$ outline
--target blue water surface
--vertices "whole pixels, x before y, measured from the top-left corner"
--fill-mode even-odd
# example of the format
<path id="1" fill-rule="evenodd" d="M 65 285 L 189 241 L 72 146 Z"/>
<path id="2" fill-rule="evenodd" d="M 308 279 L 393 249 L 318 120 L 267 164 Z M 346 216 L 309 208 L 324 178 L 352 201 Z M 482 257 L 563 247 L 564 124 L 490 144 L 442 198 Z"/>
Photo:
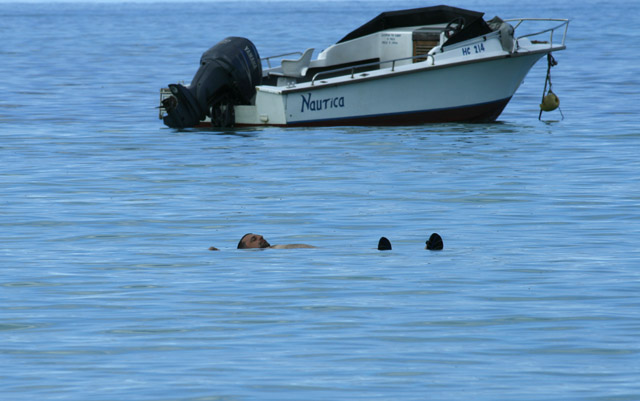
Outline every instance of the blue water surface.
<path id="1" fill-rule="evenodd" d="M 416 1 L 287 2 L 250 0 L 191 3 L 1 3 L 0 14 L 0 276 L 0 397 L 8 400 L 640 400 L 640 201 L 639 54 L 632 45 L 640 40 L 640 4 L 624 1 L 540 1 L 525 5 L 510 1 L 461 0 L 453 5 L 485 12 L 486 16 L 571 18 L 566 51 L 557 52 L 551 79 L 563 109 L 537 117 L 547 64 L 538 62 L 495 124 L 443 124 L 396 128 L 364 127 L 296 129 L 172 130 L 158 119 L 159 88 L 194 76 L 201 53 L 228 35 L 251 38 L 262 56 L 328 46 L 382 11 L 431 5 Z M 237 240 L 247 232 L 261 233 L 272 243 L 311 243 L 319 249 L 236 251 Z M 426 252 L 423 244 L 432 231 L 444 237 L 444 251 Z M 379 236 L 390 238 L 394 250 L 382 253 L 375 249 Z"/>

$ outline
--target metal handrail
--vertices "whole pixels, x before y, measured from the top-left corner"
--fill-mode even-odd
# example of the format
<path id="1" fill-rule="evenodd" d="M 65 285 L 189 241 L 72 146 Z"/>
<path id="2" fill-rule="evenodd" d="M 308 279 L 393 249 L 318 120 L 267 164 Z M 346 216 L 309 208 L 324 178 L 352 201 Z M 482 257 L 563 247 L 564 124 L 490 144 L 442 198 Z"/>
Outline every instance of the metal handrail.
<path id="1" fill-rule="evenodd" d="M 351 77 L 353 80 L 355 73 L 355 69 L 359 68 L 368 67 L 389 63 L 393 64 L 392 65 L 391 69 L 392 73 L 395 69 L 395 62 L 400 61 L 411 60 L 420 58 L 424 58 L 427 60 L 430 56 L 432 61 L 430 65 L 435 65 L 435 60 L 432 54 L 424 54 L 420 55 L 389 60 L 381 61 L 370 63 L 357 64 L 357 65 L 319 72 L 314 75 L 311 81 L 311 86 L 314 86 L 315 80 L 321 75 L 326 75 L 344 71 L 351 71 Z"/>
<path id="2" fill-rule="evenodd" d="M 296 55 L 300 55 L 300 57 L 303 53 L 299 51 L 295 52 L 293 52 L 277 55 L 261 58 L 261 61 L 266 61 L 269 68 L 273 68 L 271 66 L 270 60 L 273 59 L 287 56 Z"/>
<path id="3" fill-rule="evenodd" d="M 561 22 L 559 25 L 537 32 L 524 35 L 517 37 L 516 39 L 535 36 L 550 32 L 550 46 L 553 46 L 553 35 L 555 31 L 564 26 L 564 29 L 561 44 L 562 46 L 566 46 L 565 45 L 566 36 L 570 19 L 539 18 L 518 18 L 514 19 L 507 19 L 503 21 L 508 22 L 519 21 L 514 27 L 514 32 L 524 21 L 552 21 Z"/>

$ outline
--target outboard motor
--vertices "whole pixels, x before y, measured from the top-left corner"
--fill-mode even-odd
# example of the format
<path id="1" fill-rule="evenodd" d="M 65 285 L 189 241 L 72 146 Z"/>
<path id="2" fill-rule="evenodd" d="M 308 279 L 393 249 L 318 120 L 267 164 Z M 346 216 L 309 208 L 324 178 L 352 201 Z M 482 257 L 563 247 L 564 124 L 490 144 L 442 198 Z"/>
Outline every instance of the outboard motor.
<path id="1" fill-rule="evenodd" d="M 189 86 L 174 84 L 169 85 L 172 95 L 161 102 L 167 113 L 163 118 L 165 125 L 174 128 L 184 128 L 196 126 L 207 115 L 211 118 L 213 126 L 222 127 L 233 126 L 235 119 L 233 106 L 240 104 L 250 104 L 255 94 L 255 86 L 260 84 L 262 76 L 262 67 L 257 50 L 250 40 L 238 37 L 228 37 L 203 53 L 200 62 L 200 67 Z"/>

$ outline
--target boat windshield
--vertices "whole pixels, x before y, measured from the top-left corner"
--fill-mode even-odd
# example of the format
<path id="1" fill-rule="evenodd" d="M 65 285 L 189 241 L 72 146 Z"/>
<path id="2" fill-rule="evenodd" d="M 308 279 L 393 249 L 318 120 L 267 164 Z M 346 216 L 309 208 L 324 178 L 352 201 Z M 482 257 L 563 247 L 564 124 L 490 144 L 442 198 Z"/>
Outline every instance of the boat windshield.
<path id="1" fill-rule="evenodd" d="M 449 45 L 492 32 L 491 28 L 487 24 L 482 17 L 484 13 L 448 6 L 434 6 L 388 12 L 384 12 L 345 36 L 338 43 L 345 42 L 351 40 L 384 30 L 396 28 L 425 25 L 446 24 L 455 20 L 463 21 L 463 27 L 457 32 L 449 38 L 445 45 Z"/>

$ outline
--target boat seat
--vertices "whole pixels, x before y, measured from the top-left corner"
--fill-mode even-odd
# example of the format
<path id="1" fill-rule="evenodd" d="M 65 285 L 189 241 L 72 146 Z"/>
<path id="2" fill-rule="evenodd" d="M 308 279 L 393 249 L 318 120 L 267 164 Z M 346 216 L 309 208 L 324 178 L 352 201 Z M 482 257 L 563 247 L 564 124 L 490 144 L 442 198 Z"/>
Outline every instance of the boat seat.
<path id="1" fill-rule="evenodd" d="M 307 71 L 309 67 L 314 48 L 308 48 L 302 55 L 298 60 L 294 60 L 284 59 L 281 62 L 282 71 L 282 75 L 289 77 L 295 77 L 299 78 L 305 76 Z"/>

